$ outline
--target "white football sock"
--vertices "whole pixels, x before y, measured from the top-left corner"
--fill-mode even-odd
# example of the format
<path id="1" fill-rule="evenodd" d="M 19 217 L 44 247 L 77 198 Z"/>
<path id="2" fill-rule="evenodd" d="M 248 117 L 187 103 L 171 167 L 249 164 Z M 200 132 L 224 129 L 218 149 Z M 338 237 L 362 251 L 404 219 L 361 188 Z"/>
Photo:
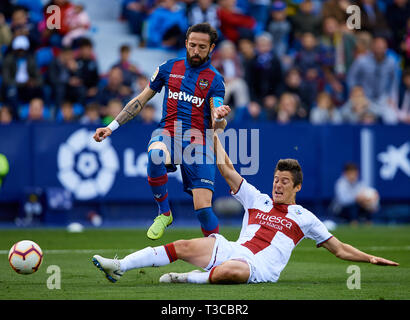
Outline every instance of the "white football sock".
<path id="1" fill-rule="evenodd" d="M 187 279 L 188 283 L 192 283 L 201 284 L 209 283 L 209 276 L 210 272 L 189 272 L 188 275 Z"/>
<path id="2" fill-rule="evenodd" d="M 132 269 L 146 267 L 157 267 L 169 264 L 170 260 L 165 250 L 164 246 L 159 246 L 154 248 L 150 247 L 140 250 L 128 255 L 119 261 L 120 263 L 120 269 L 124 272 Z"/>

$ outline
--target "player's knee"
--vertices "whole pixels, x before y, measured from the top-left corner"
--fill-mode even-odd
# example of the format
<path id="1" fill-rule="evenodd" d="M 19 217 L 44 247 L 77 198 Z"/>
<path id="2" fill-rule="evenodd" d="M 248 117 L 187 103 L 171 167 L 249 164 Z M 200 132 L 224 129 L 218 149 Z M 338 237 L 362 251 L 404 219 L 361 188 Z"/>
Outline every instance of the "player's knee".
<path id="1" fill-rule="evenodd" d="M 249 273 L 245 270 L 241 268 L 235 268 L 224 266 L 219 266 L 214 269 L 214 271 L 210 279 L 211 283 L 221 283 L 219 284 L 227 283 L 225 284 L 234 283 L 246 283 L 249 275 Z"/>
<path id="2" fill-rule="evenodd" d="M 193 249 L 192 244 L 190 240 L 178 240 L 174 242 L 174 245 L 176 253 L 179 259 L 183 259 L 190 256 L 191 253 L 192 255 L 192 251 Z"/>
<path id="3" fill-rule="evenodd" d="M 165 164 L 166 159 L 165 154 L 165 152 L 161 149 L 151 149 L 148 153 L 148 161 L 149 165 L 155 164 L 156 165 Z"/>
<path id="4" fill-rule="evenodd" d="M 199 199 L 199 200 L 194 202 L 194 210 L 200 210 L 205 208 L 212 207 L 212 202 L 211 200 L 203 199 Z"/>

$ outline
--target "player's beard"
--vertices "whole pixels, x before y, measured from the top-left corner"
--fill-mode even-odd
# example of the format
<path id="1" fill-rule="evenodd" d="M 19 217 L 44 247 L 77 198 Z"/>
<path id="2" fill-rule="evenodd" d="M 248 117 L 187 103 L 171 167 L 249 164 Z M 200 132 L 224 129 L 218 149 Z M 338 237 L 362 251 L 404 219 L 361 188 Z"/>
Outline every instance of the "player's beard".
<path id="1" fill-rule="evenodd" d="M 202 58 L 198 55 L 190 56 L 188 51 L 188 49 L 186 53 L 187 56 L 187 60 L 190 65 L 190 66 L 194 67 L 198 67 L 204 63 L 209 59 L 209 51 L 205 58 Z"/>

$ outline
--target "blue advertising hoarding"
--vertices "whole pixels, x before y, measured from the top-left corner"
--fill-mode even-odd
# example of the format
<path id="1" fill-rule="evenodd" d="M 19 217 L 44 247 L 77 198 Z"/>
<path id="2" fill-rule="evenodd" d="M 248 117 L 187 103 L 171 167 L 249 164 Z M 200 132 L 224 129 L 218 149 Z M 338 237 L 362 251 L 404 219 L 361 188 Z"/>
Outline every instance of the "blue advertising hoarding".
<path id="1" fill-rule="evenodd" d="M 383 200 L 410 201 L 410 126 L 314 126 L 307 124 L 280 125 L 265 123 L 257 126 L 228 127 L 229 132 L 237 137 L 225 145 L 231 158 L 235 160 L 235 167 L 248 181 L 256 186 L 263 192 L 270 193 L 272 189 L 273 172 L 276 162 L 282 158 L 297 158 L 301 164 L 304 174 L 304 183 L 298 199 L 307 201 L 328 200 L 333 197 L 334 183 L 340 175 L 344 164 L 348 161 L 356 162 L 361 168 L 361 175 L 364 180 L 379 191 Z M 130 123 L 120 128 L 112 136 L 101 143 L 93 141 L 92 136 L 96 127 L 88 127 L 75 124 L 41 124 L 0 126 L 0 153 L 6 154 L 10 164 L 10 172 L 5 181 L 0 193 L 0 202 L 16 201 L 26 186 L 46 188 L 61 187 L 71 192 L 77 201 L 152 201 L 152 196 L 147 180 L 147 144 L 155 126 Z M 180 171 L 169 174 L 169 193 L 173 200 L 190 200 L 190 196 L 183 192 Z M 216 171 L 215 197 L 226 196 L 230 189 Z M 233 153 L 229 152 L 231 143 L 236 145 Z"/>

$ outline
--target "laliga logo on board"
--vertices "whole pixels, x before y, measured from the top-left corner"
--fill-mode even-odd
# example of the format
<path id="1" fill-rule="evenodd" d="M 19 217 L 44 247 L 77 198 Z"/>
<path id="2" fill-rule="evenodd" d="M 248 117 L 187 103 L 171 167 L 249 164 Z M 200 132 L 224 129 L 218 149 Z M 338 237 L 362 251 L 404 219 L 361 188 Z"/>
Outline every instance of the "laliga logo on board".
<path id="1" fill-rule="evenodd" d="M 81 200 L 88 200 L 100 196 L 106 195 L 110 190 L 114 182 L 116 173 L 119 168 L 119 160 L 109 138 L 99 143 L 95 142 L 92 138 L 93 132 L 84 128 L 76 131 L 70 135 L 66 142 L 60 145 L 57 155 L 58 170 L 57 177 L 60 182 L 65 188 L 73 193 L 76 199 Z"/>

